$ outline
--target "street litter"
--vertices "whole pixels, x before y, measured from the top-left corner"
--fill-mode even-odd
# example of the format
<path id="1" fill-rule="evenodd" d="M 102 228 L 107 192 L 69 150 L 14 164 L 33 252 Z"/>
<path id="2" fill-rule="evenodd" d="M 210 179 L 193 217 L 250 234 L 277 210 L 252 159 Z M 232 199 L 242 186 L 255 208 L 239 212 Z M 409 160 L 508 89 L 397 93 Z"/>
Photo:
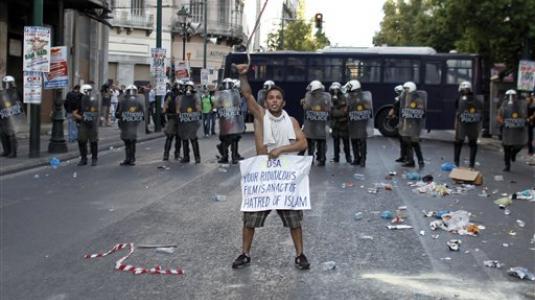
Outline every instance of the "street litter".
<path id="1" fill-rule="evenodd" d="M 520 279 L 524 279 L 528 280 L 535 281 L 535 275 L 529 271 L 528 270 L 527 268 L 521 267 L 513 267 L 508 270 L 508 274 L 511 276 L 516 277 Z"/>
<path id="2" fill-rule="evenodd" d="M 527 200 L 531 202 L 535 202 L 535 190 L 533 189 L 529 189 L 516 193 L 516 199 L 521 200 Z"/>
<path id="3" fill-rule="evenodd" d="M 452 251 L 459 251 L 460 247 L 460 245 L 462 242 L 461 240 L 453 239 L 448 241 L 447 240 L 447 244 L 451 252 Z"/>
<path id="4" fill-rule="evenodd" d="M 422 230 L 418 233 L 422 236 L 426 235 L 425 234 L 425 232 L 426 231 Z"/>
<path id="5" fill-rule="evenodd" d="M 434 182 L 433 181 L 434 179 L 432 175 L 424 175 L 426 176 L 422 177 L 422 181 L 426 183 Z"/>
<path id="6" fill-rule="evenodd" d="M 387 225 L 387 228 L 391 230 L 397 230 L 408 229 L 412 229 L 413 227 L 409 225 L 405 225 L 401 224 L 403 225 Z"/>
<path id="7" fill-rule="evenodd" d="M 517 218 L 516 223 L 519 227 L 524 228 L 525 226 L 525 222 L 519 219 L 518 220 Z"/>
<path id="8" fill-rule="evenodd" d="M 225 195 L 221 195 L 217 194 L 213 196 L 212 200 L 217 202 L 221 201 L 225 201 L 226 200 L 226 196 Z"/>
<path id="9" fill-rule="evenodd" d="M 374 186 L 375 189 L 383 189 L 388 191 L 392 191 L 393 187 L 392 184 L 386 183 L 375 183 Z"/>
<path id="10" fill-rule="evenodd" d="M 477 195 L 480 197 L 482 197 L 486 198 L 490 196 L 487 192 L 487 188 L 485 188 L 487 187 L 483 188 L 481 192 Z"/>
<path id="11" fill-rule="evenodd" d="M 223 167 L 219 167 L 218 170 L 219 172 L 226 173 L 228 172 L 228 169 Z"/>
<path id="12" fill-rule="evenodd" d="M 400 215 L 396 215 L 392 220 L 391 223 L 394 224 L 400 224 L 404 222 L 404 219 L 399 216 Z"/>
<path id="13" fill-rule="evenodd" d="M 174 253 L 176 248 L 170 247 L 160 247 L 155 249 L 157 250 L 155 251 L 162 253 L 168 254 L 172 254 Z"/>
<path id="14" fill-rule="evenodd" d="M 389 174 L 387 175 L 392 176 L 396 176 L 397 174 L 397 172 L 395 171 L 389 171 Z"/>
<path id="15" fill-rule="evenodd" d="M 34 177 L 36 179 L 38 179 L 40 177 L 39 174 L 35 174 Z"/>
<path id="16" fill-rule="evenodd" d="M 515 231 L 511 230 L 507 233 L 512 236 L 516 236 L 517 234 Z"/>
<path id="17" fill-rule="evenodd" d="M 73 178 L 77 178 L 77 172 L 73 172 L 73 176 L 72 174 Z"/>
<path id="18" fill-rule="evenodd" d="M 336 262 L 332 261 L 329 261 L 322 263 L 322 270 L 324 271 L 328 271 L 336 269 Z"/>
<path id="19" fill-rule="evenodd" d="M 443 197 L 447 195 L 451 194 L 452 190 L 447 187 L 447 185 L 443 184 L 437 184 L 434 182 L 432 182 L 428 184 L 422 185 L 418 183 L 419 187 L 416 188 L 412 190 L 413 192 L 418 193 L 425 193 L 434 196 L 439 196 Z"/>
<path id="20" fill-rule="evenodd" d="M 474 236 L 478 234 L 481 230 L 486 228 L 483 226 L 468 222 L 471 214 L 469 212 L 462 210 L 453 212 L 447 213 L 442 215 L 440 220 L 435 220 L 430 223 L 430 228 L 434 231 L 440 229 L 461 235 L 470 235 Z"/>
<path id="21" fill-rule="evenodd" d="M 449 172 L 456 168 L 455 164 L 450 162 L 446 162 L 441 165 L 441 170 L 444 171 Z"/>
<path id="22" fill-rule="evenodd" d="M 497 260 L 485 260 L 484 263 L 485 266 L 491 268 L 501 268 L 504 264 L 500 262 Z"/>
<path id="23" fill-rule="evenodd" d="M 508 206 L 512 204 L 512 200 L 508 197 L 503 197 L 494 201 L 494 203 L 498 205 L 499 207 L 503 209 Z"/>
<path id="24" fill-rule="evenodd" d="M 369 188 L 367 189 L 368 193 L 373 194 L 377 194 L 378 192 L 378 188 Z"/>
<path id="25" fill-rule="evenodd" d="M 535 244 L 535 234 L 533 234 L 533 236 L 531 240 L 530 239 L 530 244 Z"/>
<path id="26" fill-rule="evenodd" d="M 503 175 L 495 175 L 494 178 L 495 181 L 500 182 L 504 180 L 504 179 Z"/>
<path id="27" fill-rule="evenodd" d="M 123 257 L 116 261 L 115 266 L 115 270 L 120 271 L 133 273 L 134 275 L 147 274 L 174 275 L 183 275 L 184 271 L 180 268 L 172 269 L 162 269 L 160 265 L 151 268 L 137 267 L 133 265 L 125 264 L 124 261 L 134 253 L 135 249 L 134 243 L 120 243 L 122 244 L 117 244 L 110 250 L 106 252 L 102 253 L 88 254 L 83 256 L 86 259 L 92 259 L 97 258 L 104 257 L 129 247 L 130 249 L 127 255 Z"/>
<path id="28" fill-rule="evenodd" d="M 354 220 L 360 220 L 364 217 L 363 216 L 362 212 L 358 212 L 354 214 Z"/>
<path id="29" fill-rule="evenodd" d="M 388 210 L 381 212 L 381 218 L 384 219 L 389 220 L 393 218 L 394 216 L 393 212 Z"/>
<path id="30" fill-rule="evenodd" d="M 417 181 L 421 179 L 421 175 L 419 173 L 412 171 L 414 172 L 408 172 L 403 174 L 403 178 L 409 180 L 413 181 Z"/>
<path id="31" fill-rule="evenodd" d="M 361 181 L 365 180 L 365 176 L 364 174 L 356 173 L 354 175 L 353 173 L 353 178 L 356 180 Z"/>
<path id="32" fill-rule="evenodd" d="M 449 178 L 458 183 L 468 183 L 476 185 L 481 185 L 483 182 L 483 178 L 482 174 L 478 171 L 464 168 L 456 168 L 450 171 Z"/>
<path id="33" fill-rule="evenodd" d="M 165 165 L 162 165 L 157 167 L 159 169 L 170 170 L 170 167 L 169 167 Z"/>
<path id="34" fill-rule="evenodd" d="M 508 209 L 505 209 L 504 212 L 505 215 L 510 215 L 511 213 L 512 212 Z"/>
<path id="35" fill-rule="evenodd" d="M 434 217 L 438 219 L 440 219 L 443 217 L 441 216 L 448 213 L 451 211 L 446 210 L 432 211 L 428 211 L 422 210 L 423 213 L 425 217 Z"/>
<path id="36" fill-rule="evenodd" d="M 509 246 L 509 244 L 507 243 L 503 243 L 502 245 L 503 247 L 508 248 Z"/>
<path id="37" fill-rule="evenodd" d="M 54 169 L 57 169 L 60 165 L 61 161 L 56 157 L 52 157 L 49 162 L 51 167 Z"/>
<path id="38" fill-rule="evenodd" d="M 354 186 L 354 183 L 349 181 L 347 182 L 342 183 L 341 187 L 345 189 L 346 188 L 350 188 Z"/>
<path id="39" fill-rule="evenodd" d="M 440 260 L 444 260 L 449 261 L 451 260 L 451 257 L 442 257 L 444 258 L 440 258 Z"/>
<path id="40" fill-rule="evenodd" d="M 434 239 L 438 239 L 439 238 L 439 234 L 435 234 L 437 235 L 432 235 L 433 240 Z"/>
<path id="41" fill-rule="evenodd" d="M 360 234 L 359 239 L 366 240 L 373 240 L 373 236 L 365 235 L 361 235 Z"/>

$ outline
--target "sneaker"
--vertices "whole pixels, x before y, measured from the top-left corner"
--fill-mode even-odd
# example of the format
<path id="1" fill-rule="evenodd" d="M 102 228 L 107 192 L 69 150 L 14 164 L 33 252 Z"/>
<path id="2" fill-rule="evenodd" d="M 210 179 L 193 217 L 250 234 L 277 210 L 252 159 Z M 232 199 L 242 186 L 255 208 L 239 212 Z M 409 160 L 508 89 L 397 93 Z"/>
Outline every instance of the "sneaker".
<path id="1" fill-rule="evenodd" d="M 310 268 L 310 264 L 304 254 L 301 254 L 295 258 L 295 265 L 298 269 L 303 270 L 307 270 Z"/>
<path id="2" fill-rule="evenodd" d="M 242 253 L 236 258 L 232 264 L 232 268 L 235 269 L 239 269 L 239 268 L 247 266 L 250 262 L 251 261 L 250 257 L 245 254 Z"/>

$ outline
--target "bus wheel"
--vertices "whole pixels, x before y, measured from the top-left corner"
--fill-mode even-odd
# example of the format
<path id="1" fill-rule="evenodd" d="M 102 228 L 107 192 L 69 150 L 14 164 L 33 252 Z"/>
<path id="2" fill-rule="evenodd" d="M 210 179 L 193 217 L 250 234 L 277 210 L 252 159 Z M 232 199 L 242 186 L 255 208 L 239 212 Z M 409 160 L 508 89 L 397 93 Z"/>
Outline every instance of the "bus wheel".
<path id="1" fill-rule="evenodd" d="M 389 107 L 382 109 L 377 113 L 376 118 L 376 123 L 375 121 L 376 126 L 383 136 L 388 137 L 395 137 L 398 135 L 396 125 L 397 127 L 397 119 L 392 119 L 388 118 L 388 113 L 390 109 Z"/>

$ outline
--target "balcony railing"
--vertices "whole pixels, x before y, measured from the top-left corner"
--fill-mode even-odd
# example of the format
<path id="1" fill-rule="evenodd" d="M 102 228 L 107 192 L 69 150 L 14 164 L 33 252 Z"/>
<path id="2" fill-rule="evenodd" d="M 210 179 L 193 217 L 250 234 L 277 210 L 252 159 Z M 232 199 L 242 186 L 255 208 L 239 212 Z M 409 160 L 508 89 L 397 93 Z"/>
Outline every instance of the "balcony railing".
<path id="1" fill-rule="evenodd" d="M 208 20 L 207 25 L 207 34 L 210 36 L 219 36 L 224 37 L 241 40 L 243 41 L 247 39 L 247 34 L 245 31 L 244 26 L 230 23 L 222 22 L 215 20 Z M 174 18 L 172 24 L 172 31 L 179 34 L 182 34 L 181 24 L 179 23 L 177 18 Z M 204 25 L 201 20 L 200 26 L 194 34 L 202 34 L 203 32 Z M 190 30 L 187 34 L 193 34 Z"/>
<path id="2" fill-rule="evenodd" d="M 134 14 L 128 9 L 116 9 L 114 12 L 114 17 L 111 23 L 114 26 L 118 27 L 135 28 L 153 30 L 155 21 L 154 18 L 154 14 L 145 12 L 143 15 Z"/>

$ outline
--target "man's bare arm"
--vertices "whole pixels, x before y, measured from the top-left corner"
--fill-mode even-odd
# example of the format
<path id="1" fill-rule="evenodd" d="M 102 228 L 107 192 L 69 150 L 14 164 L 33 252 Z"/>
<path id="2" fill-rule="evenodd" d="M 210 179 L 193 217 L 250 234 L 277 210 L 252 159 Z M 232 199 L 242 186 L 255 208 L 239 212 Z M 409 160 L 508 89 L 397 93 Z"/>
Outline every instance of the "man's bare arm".
<path id="1" fill-rule="evenodd" d="M 263 118 L 264 114 L 264 109 L 256 101 L 252 93 L 252 90 L 249 84 L 247 77 L 247 73 L 249 66 L 244 64 L 241 64 L 237 66 L 240 77 L 240 87 L 241 91 L 247 102 L 248 110 L 254 117 L 259 119 Z"/>

